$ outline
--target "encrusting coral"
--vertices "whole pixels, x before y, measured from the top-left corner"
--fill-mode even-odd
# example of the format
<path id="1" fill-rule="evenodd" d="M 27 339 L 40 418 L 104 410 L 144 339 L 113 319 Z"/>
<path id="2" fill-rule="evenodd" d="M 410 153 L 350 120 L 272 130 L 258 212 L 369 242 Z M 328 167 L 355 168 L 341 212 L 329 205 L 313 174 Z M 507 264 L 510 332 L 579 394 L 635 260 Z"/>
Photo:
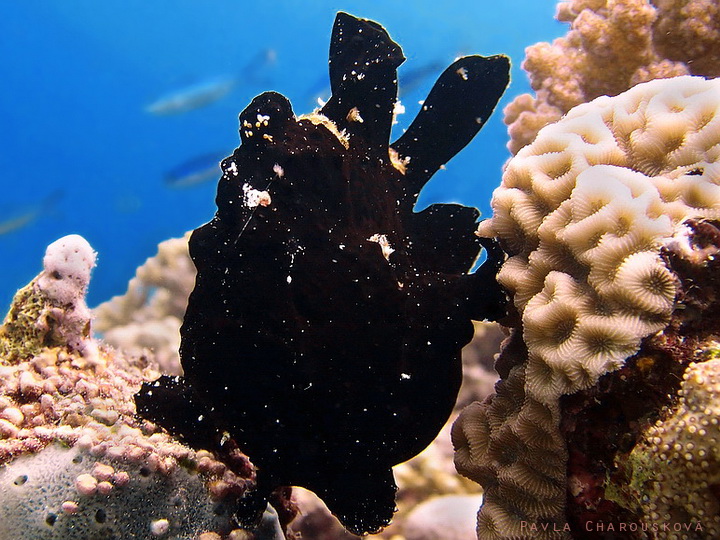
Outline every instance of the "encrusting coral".
<path id="1" fill-rule="evenodd" d="M 557 19 L 572 24 L 568 34 L 550 43 L 539 43 L 527 48 L 523 68 L 528 72 L 535 97 L 523 93 L 505 108 L 505 123 L 509 125 L 511 140 L 508 145 L 513 154 L 533 140 L 540 128 L 557 120 L 573 107 L 603 95 L 614 96 L 639 83 L 655 79 L 691 74 L 712 77 L 720 76 L 720 9 L 714 0 L 568 0 L 558 3 Z"/>
<path id="2" fill-rule="evenodd" d="M 102 534 L 125 538 L 195 538 L 200 534 L 231 534 L 234 503 L 253 483 L 254 471 L 247 458 L 236 453 L 233 471 L 207 450 L 191 450 L 146 421 L 137 419 L 133 395 L 143 383 L 158 377 L 157 366 L 148 356 L 132 356 L 116 351 L 90 336 L 90 313 L 84 298 L 95 256 L 87 242 L 76 234 L 61 239 L 47 247 L 43 272 L 16 295 L 0 332 L 0 484 L 3 494 L 0 504 L 0 536 L 7 539 L 20 537 L 78 539 Z"/>
<path id="3" fill-rule="evenodd" d="M 720 479 L 720 360 L 716 357 L 709 360 L 690 364 L 683 376 L 678 403 L 670 408 L 668 417 L 658 420 L 647 429 L 628 457 L 628 473 L 639 510 L 648 521 L 672 521 L 688 523 L 694 518 L 701 522 L 707 538 L 717 538 L 720 534 L 720 502 L 717 491 Z M 717 356 L 718 344 L 714 343 L 711 350 L 703 350 L 703 355 Z"/>
<path id="4" fill-rule="evenodd" d="M 453 430 L 458 470 L 483 484 L 487 498 L 479 514 L 478 531 L 481 538 L 559 537 L 570 533 L 564 514 L 567 481 L 566 466 L 569 455 L 561 429 L 561 396 L 593 387 L 603 374 L 619 369 L 640 347 L 643 339 L 667 328 L 679 298 L 681 279 L 664 257 L 664 250 L 688 244 L 687 218 L 718 219 L 720 207 L 720 81 L 686 76 L 643 83 L 616 97 L 602 97 L 572 109 L 564 119 L 541 130 L 534 142 L 520 151 L 507 165 L 502 184 L 493 194 L 493 217 L 480 224 L 479 235 L 498 238 L 509 255 L 499 274 L 499 281 L 511 292 L 518 320 L 495 366 L 503 379 L 496 387 L 496 396 L 466 408 Z"/>

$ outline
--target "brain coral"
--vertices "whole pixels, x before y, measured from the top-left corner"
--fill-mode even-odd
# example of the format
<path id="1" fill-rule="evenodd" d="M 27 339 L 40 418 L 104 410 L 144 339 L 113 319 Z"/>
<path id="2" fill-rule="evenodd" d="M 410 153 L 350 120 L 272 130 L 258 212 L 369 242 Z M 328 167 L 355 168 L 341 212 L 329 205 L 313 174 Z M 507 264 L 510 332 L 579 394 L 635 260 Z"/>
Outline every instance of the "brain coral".
<path id="1" fill-rule="evenodd" d="M 718 56 L 720 28 L 720 11 L 715 0 L 565 0 L 558 4 L 557 19 L 572 24 L 569 33 L 551 43 L 539 43 L 528 48 L 523 66 L 529 75 L 536 97 L 525 94 L 518 97 L 505 110 L 505 119 L 511 138 L 508 146 L 513 153 L 532 141 L 541 127 L 557 120 L 573 107 L 602 95 L 617 95 L 638 83 L 655 79 L 689 74 L 713 77 L 720 75 Z"/>
<path id="2" fill-rule="evenodd" d="M 690 217 L 720 218 L 720 82 L 687 76 L 643 83 L 616 97 L 602 97 L 573 109 L 563 120 L 540 131 L 536 140 L 508 163 L 502 183 L 493 196 L 494 217 L 480 224 L 479 235 L 498 238 L 509 255 L 499 274 L 499 280 L 511 293 L 521 324 L 505 346 L 496 366 L 503 380 L 496 386 L 496 395 L 465 410 L 453 429 L 457 469 L 484 484 L 487 499 L 478 518 L 481 538 L 542 537 L 545 531 L 520 530 L 522 522 L 548 525 L 550 538 L 563 534 L 566 450 L 559 429 L 559 397 L 596 384 L 600 376 L 619 367 L 638 350 L 642 339 L 666 327 L 675 304 L 678 280 L 661 258 L 661 247 L 684 234 L 683 220 Z"/>
<path id="3" fill-rule="evenodd" d="M 501 283 L 513 293 L 515 306 L 521 315 L 529 354 L 526 389 L 537 399 L 551 403 L 556 397 L 594 384 L 600 375 L 619 366 L 624 359 L 636 351 L 642 338 L 663 328 L 672 310 L 676 287 L 673 276 L 659 258 L 659 248 L 685 217 L 720 217 L 720 82 L 687 76 L 641 84 L 615 98 L 603 97 L 573 109 L 562 121 L 542 129 L 534 143 L 520 151 L 509 163 L 492 202 L 494 217 L 480 224 L 479 235 L 500 238 L 510 256 L 498 275 Z"/>

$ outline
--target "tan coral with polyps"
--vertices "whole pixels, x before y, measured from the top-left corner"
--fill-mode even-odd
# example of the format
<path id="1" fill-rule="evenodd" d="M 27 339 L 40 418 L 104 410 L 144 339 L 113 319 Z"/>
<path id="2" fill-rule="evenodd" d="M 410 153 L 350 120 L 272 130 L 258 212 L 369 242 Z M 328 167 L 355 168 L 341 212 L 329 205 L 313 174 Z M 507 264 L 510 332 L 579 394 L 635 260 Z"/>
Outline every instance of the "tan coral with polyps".
<path id="1" fill-rule="evenodd" d="M 633 484 L 644 495 L 639 500 L 644 518 L 648 523 L 661 525 L 673 518 L 690 524 L 689 530 L 695 531 L 699 522 L 703 538 L 717 538 L 720 533 L 720 508 L 715 486 L 720 482 L 720 383 L 720 359 L 715 358 L 704 362 L 690 364 L 685 374 L 679 395 L 680 399 L 671 416 L 657 422 L 647 430 L 641 443 L 636 446 L 629 458 L 629 463 L 633 464 Z M 666 532 L 659 526 L 658 538 L 684 538 L 675 530 Z M 648 476 L 647 469 L 653 470 L 654 475 Z"/>

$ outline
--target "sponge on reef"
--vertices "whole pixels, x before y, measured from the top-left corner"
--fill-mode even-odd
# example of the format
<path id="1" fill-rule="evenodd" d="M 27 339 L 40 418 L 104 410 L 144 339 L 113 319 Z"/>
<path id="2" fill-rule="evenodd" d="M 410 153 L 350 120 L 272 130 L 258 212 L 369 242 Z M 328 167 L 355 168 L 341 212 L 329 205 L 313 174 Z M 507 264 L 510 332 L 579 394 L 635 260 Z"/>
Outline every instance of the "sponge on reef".
<path id="1" fill-rule="evenodd" d="M 143 465 L 122 460 L 110 460 L 103 456 L 94 456 L 78 447 L 69 448 L 55 443 L 37 453 L 20 457 L 11 464 L 0 469 L 0 490 L 3 494 L 0 504 L 0 538 L 31 538 L 35 540 L 107 538 L 157 538 L 194 539 L 198 530 L 231 530 L 229 511 L 221 502 L 215 503 L 208 496 L 202 477 L 181 467 L 168 476 L 159 478 Z"/>

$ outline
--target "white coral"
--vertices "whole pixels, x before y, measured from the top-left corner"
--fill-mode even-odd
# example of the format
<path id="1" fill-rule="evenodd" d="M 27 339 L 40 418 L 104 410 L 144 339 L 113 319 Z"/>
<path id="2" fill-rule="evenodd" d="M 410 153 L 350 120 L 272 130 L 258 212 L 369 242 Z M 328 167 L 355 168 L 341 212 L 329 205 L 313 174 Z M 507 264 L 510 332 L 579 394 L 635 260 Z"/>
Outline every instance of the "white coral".
<path id="1" fill-rule="evenodd" d="M 521 314 L 531 358 L 545 362 L 554 374 L 551 385 L 533 385 L 529 370 L 528 391 L 534 398 L 546 402 L 594 384 L 602 374 L 616 368 L 639 347 L 641 339 L 662 329 L 672 312 L 676 286 L 658 253 L 686 217 L 720 218 L 720 81 L 687 76 L 644 83 L 616 97 L 602 97 L 573 109 L 562 121 L 542 129 L 534 143 L 524 148 L 507 165 L 502 183 L 493 196 L 493 218 L 481 224 L 479 235 L 499 237 L 512 255 L 499 274 L 500 282 L 513 292 L 515 305 Z"/>
<path id="2" fill-rule="evenodd" d="M 665 328 L 674 307 L 677 284 L 674 274 L 663 263 L 661 247 L 688 243 L 684 220 L 691 217 L 720 218 L 720 80 L 680 77 L 644 83 L 617 97 L 603 97 L 572 109 L 564 119 L 541 130 L 535 141 L 508 162 L 501 186 L 493 193 L 493 217 L 480 225 L 478 235 L 499 238 L 509 255 L 498 276 L 511 295 L 522 320 L 522 329 L 514 330 L 497 363 L 509 370 L 496 387 L 496 395 L 465 408 L 452 430 L 458 471 L 484 485 L 486 501 L 478 516 L 478 535 L 482 538 L 569 538 L 564 515 L 567 449 L 559 426 L 559 396 L 593 386 L 603 374 L 618 368 L 639 348 L 642 339 Z M 521 529 L 523 522 L 551 524 L 550 531 Z"/>
<path id="3" fill-rule="evenodd" d="M 95 264 L 96 254 L 86 240 L 78 235 L 69 235 L 59 239 L 48 246 L 43 260 L 44 270 L 37 280 L 38 288 L 49 298 L 60 304 L 69 304 L 83 299 L 90 279 L 90 273 Z"/>
<path id="4" fill-rule="evenodd" d="M 95 343 L 88 339 L 90 323 L 92 316 L 85 299 L 92 269 L 95 265 L 96 255 L 89 243 L 81 236 L 73 234 L 62 237 L 48 246 L 43 261 L 44 269 L 34 282 L 34 288 L 45 300 L 46 304 L 44 314 L 36 323 L 39 329 L 48 330 L 67 345 L 71 349 L 89 357 L 95 356 Z"/>

